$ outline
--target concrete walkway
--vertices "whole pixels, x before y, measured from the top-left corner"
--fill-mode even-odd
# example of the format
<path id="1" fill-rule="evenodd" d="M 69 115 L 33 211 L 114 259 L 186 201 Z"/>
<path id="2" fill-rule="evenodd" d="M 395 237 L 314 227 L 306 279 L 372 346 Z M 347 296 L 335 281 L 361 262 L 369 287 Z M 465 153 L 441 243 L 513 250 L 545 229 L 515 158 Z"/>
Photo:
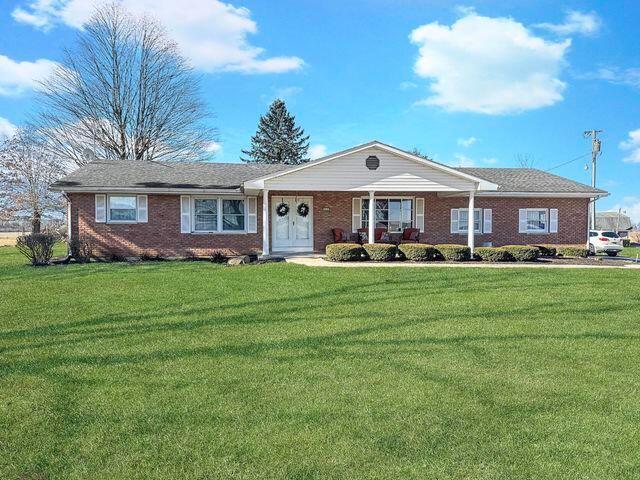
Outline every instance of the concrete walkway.
<path id="1" fill-rule="evenodd" d="M 601 269 L 605 268 L 614 269 L 636 269 L 640 270 L 640 263 L 615 265 L 606 264 L 598 265 L 546 263 L 482 263 L 484 262 L 470 263 L 423 262 L 425 263 L 401 262 L 330 262 L 325 260 L 321 254 L 289 254 L 291 255 L 284 255 L 285 262 L 313 267 L 340 267 L 353 268 L 382 267 L 395 268 L 399 267 L 418 268 L 445 268 L 449 267 L 458 268 L 533 268 L 570 269 Z"/>

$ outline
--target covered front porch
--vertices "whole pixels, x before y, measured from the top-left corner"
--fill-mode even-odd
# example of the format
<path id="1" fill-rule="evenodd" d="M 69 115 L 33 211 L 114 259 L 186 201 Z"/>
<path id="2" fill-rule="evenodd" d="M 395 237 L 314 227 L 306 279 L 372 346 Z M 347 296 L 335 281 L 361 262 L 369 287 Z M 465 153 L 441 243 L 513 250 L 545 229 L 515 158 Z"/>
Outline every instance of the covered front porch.
<path id="1" fill-rule="evenodd" d="M 326 244 L 336 241 L 349 241 L 359 243 L 404 243 L 408 238 L 407 233 L 415 233 L 419 242 L 423 243 L 433 241 L 433 226 L 427 228 L 425 220 L 430 213 L 433 217 L 433 210 L 442 211 L 442 224 L 447 223 L 447 232 L 450 219 L 448 209 L 443 207 L 438 196 L 427 192 L 356 192 L 294 192 L 262 190 L 262 255 L 287 252 L 323 252 Z M 464 197 L 457 196 L 457 204 L 465 207 L 460 219 L 459 231 L 453 243 L 466 243 L 472 250 L 475 246 L 478 218 L 466 213 L 475 211 L 475 191 L 468 191 Z M 342 239 L 335 239 L 336 233 L 344 235 Z"/>
<path id="2" fill-rule="evenodd" d="M 478 220 L 475 213 L 476 194 L 481 191 L 495 190 L 497 186 L 457 170 L 377 142 L 372 142 L 316 161 L 245 183 L 245 193 L 262 196 L 262 250 L 264 255 L 282 251 L 299 252 L 322 251 L 330 238 L 332 229 L 340 228 L 351 235 L 364 232 L 367 244 L 381 241 L 375 230 L 385 229 L 388 233 L 397 235 L 409 228 L 418 230 L 423 238 L 426 232 L 425 213 L 439 207 L 438 218 L 448 225 L 451 219 L 439 198 L 454 194 L 462 215 L 455 219 L 461 230 L 456 230 L 456 243 L 466 243 L 472 250 L 475 246 L 475 235 Z"/>

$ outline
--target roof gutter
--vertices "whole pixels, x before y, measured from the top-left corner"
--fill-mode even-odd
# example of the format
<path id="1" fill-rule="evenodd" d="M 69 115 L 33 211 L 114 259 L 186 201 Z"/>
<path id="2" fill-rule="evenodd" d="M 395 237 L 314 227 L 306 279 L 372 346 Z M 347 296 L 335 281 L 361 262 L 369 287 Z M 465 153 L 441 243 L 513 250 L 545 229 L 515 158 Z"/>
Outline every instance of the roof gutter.
<path id="1" fill-rule="evenodd" d="M 490 197 L 501 197 L 524 198 L 580 198 L 599 199 L 609 196 L 609 192 L 508 192 L 486 191 L 477 191 L 475 196 Z M 443 197 L 467 196 L 466 192 L 456 192 L 454 193 L 439 193 L 438 196 Z"/>
<path id="2" fill-rule="evenodd" d="M 242 188 L 228 189 L 213 189 L 191 188 L 160 188 L 138 187 L 110 187 L 106 186 L 94 187 L 64 187 L 55 185 L 49 188 L 53 191 L 57 191 L 69 193 L 138 193 L 161 194 L 234 194 L 244 193 Z"/>

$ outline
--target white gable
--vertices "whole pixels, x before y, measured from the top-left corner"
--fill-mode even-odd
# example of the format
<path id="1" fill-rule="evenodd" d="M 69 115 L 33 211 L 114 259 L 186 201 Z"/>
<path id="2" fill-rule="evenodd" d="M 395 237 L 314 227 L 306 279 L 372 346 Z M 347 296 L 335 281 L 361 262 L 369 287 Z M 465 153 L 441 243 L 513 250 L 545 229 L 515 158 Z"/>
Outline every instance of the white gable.
<path id="1" fill-rule="evenodd" d="M 436 167 L 384 149 L 372 146 L 297 170 L 264 180 L 264 188 L 272 190 L 356 191 L 433 191 L 437 192 L 466 191 L 474 189 L 474 180 L 449 171 L 444 167 Z M 378 170 L 369 170 L 365 164 L 365 159 L 373 154 L 380 161 Z"/>

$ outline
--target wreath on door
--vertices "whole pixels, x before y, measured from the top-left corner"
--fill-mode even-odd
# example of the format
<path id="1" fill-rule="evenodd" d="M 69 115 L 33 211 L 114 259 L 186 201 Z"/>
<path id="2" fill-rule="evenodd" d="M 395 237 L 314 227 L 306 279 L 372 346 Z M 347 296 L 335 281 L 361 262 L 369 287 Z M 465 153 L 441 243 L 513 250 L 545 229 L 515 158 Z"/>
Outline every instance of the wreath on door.
<path id="1" fill-rule="evenodd" d="M 276 206 L 276 213 L 279 217 L 283 217 L 287 215 L 289 212 L 289 205 L 283 202 Z"/>
<path id="2" fill-rule="evenodd" d="M 303 202 L 298 205 L 297 210 L 298 215 L 302 217 L 307 217 L 310 211 L 310 206 L 306 203 Z"/>

